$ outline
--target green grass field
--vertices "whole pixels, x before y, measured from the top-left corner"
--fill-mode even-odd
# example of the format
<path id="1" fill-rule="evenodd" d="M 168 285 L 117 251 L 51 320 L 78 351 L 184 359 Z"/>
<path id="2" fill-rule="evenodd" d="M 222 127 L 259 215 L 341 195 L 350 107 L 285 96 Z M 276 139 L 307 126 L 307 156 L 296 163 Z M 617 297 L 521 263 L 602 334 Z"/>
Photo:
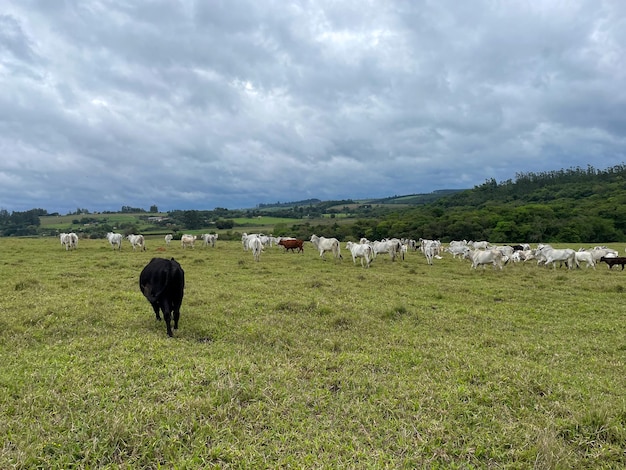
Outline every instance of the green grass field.
<path id="1" fill-rule="evenodd" d="M 257 264 L 239 242 L 218 241 L 216 248 L 182 249 L 177 242 L 165 249 L 162 238 L 147 240 L 148 252 L 112 251 L 105 240 L 80 240 L 77 251 L 65 252 L 57 239 L 4 239 L 0 239 L 0 356 L 0 468 L 502 468 L 521 469 L 624 468 L 626 464 L 626 272 L 600 265 L 596 270 L 551 270 L 532 263 L 508 266 L 502 271 L 469 269 L 469 263 L 446 256 L 429 267 L 421 255 L 411 252 L 404 262 L 378 258 L 369 270 L 354 265 L 343 248 L 344 261 L 321 260 L 307 242 L 304 254 L 283 253 L 268 247 Z M 179 328 L 170 339 L 138 289 L 138 275 L 153 256 L 175 257 L 186 271 L 186 287 Z"/>

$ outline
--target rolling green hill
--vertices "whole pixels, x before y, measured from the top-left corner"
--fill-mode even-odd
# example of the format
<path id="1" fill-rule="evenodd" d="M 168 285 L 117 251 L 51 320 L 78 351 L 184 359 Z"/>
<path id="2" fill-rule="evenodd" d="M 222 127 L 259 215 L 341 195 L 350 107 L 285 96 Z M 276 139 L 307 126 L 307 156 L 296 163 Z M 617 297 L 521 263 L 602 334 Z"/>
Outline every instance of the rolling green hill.
<path id="1" fill-rule="evenodd" d="M 81 214 L 64 216 L 48 215 L 44 209 L 13 213 L 0 210 L 0 234 L 4 236 L 54 235 L 61 231 L 81 231 L 83 237 L 98 238 L 111 230 L 151 234 L 214 231 L 235 239 L 242 232 L 260 230 L 277 235 L 288 235 L 308 238 L 313 233 L 336 237 L 342 240 L 361 238 L 378 239 L 387 237 L 434 238 L 444 241 L 455 239 L 485 239 L 495 242 L 530 242 L 602 243 L 626 241 L 626 165 L 619 165 L 603 170 L 580 167 L 541 173 L 518 173 L 514 179 L 501 182 L 491 179 L 471 189 L 436 191 L 432 193 L 397 196 L 382 199 L 321 201 L 310 199 L 287 203 L 263 204 L 251 209 L 178 210 L 163 214 L 142 212 L 134 213 Z"/>

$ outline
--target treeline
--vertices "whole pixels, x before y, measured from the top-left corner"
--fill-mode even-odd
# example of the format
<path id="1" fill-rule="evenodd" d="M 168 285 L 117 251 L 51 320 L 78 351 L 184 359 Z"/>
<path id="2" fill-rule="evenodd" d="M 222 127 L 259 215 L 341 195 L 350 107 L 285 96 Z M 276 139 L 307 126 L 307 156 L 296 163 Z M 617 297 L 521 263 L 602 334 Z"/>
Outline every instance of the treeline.
<path id="1" fill-rule="evenodd" d="M 598 170 L 590 166 L 584 169 L 579 167 L 550 172 L 517 174 L 515 179 L 497 183 L 493 178 L 471 189 L 440 199 L 429 205 L 397 211 L 384 217 L 376 227 L 378 234 L 389 228 L 388 235 L 434 238 L 448 241 L 455 239 L 479 240 L 484 239 L 494 242 L 530 242 L 597 243 L 626 241 L 626 165 L 618 165 L 605 170 Z"/>
<path id="2" fill-rule="evenodd" d="M 298 206 L 303 206 L 314 205 L 318 204 L 322 202 L 321 200 L 314 198 L 303 200 L 298 201 L 288 202 L 280 203 L 282 202 L 270 203 L 260 203 L 257 207 L 261 209 L 268 208 L 280 208 Z"/>
<path id="3" fill-rule="evenodd" d="M 389 237 L 430 238 L 448 241 L 456 239 L 487 240 L 494 242 L 523 242 L 602 243 L 626 241 L 626 165 L 619 165 L 603 170 L 596 169 L 591 166 L 537 173 L 517 173 L 515 179 L 499 182 L 492 178 L 471 189 L 440 196 L 432 202 L 399 207 L 392 204 L 358 204 L 351 200 L 327 201 L 306 205 L 299 205 L 233 210 L 218 207 L 213 210 L 183 210 L 171 211 L 164 217 L 150 223 L 155 230 L 180 231 L 210 228 L 230 231 L 237 228 L 234 219 L 273 216 L 293 219 L 293 223 L 278 224 L 274 228 L 273 235 L 289 235 L 308 239 L 313 234 L 338 237 L 342 241 L 364 237 L 373 240 Z M 39 233 L 39 217 L 49 214 L 43 209 L 33 209 L 29 211 L 9 213 L 0 209 L 0 236 L 33 235 Z M 124 205 L 122 212 L 143 212 L 142 220 L 147 221 L 150 213 L 157 213 L 158 207 L 152 206 L 148 212 Z M 102 232 L 110 228 L 104 220 L 92 229 Z M 91 221 L 80 219 L 81 223 Z"/>
<path id="4" fill-rule="evenodd" d="M 275 234 L 308 237 L 312 233 L 336 237 L 342 240 L 365 237 L 372 240 L 389 237 L 426 238 L 443 240 L 488 240 L 495 243 L 525 242 L 593 243 L 626 242 L 626 165 L 618 165 L 605 170 L 598 170 L 590 166 L 538 173 L 518 173 L 515 179 L 498 183 L 494 178 L 476 187 L 440 198 L 429 204 L 399 209 L 369 218 L 359 217 L 355 222 L 329 225 L 312 225 L 306 222 L 288 226 L 284 224 L 275 227 Z"/>
<path id="5" fill-rule="evenodd" d="M 33 209 L 22 212 L 17 212 L 15 211 L 11 213 L 4 209 L 0 209 L 0 236 L 24 236 L 37 234 L 40 223 L 39 217 L 47 215 L 47 211 L 43 209 Z"/>

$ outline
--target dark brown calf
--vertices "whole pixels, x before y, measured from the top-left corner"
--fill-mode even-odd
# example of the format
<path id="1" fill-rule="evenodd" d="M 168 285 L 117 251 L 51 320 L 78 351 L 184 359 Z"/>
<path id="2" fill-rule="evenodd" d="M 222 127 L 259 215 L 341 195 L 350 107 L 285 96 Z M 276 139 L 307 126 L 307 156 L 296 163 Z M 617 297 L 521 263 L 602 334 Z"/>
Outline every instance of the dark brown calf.
<path id="1" fill-rule="evenodd" d="M 601 256 L 600 261 L 606 263 L 611 270 L 614 265 L 621 265 L 623 271 L 626 264 L 626 257 L 602 257 Z"/>

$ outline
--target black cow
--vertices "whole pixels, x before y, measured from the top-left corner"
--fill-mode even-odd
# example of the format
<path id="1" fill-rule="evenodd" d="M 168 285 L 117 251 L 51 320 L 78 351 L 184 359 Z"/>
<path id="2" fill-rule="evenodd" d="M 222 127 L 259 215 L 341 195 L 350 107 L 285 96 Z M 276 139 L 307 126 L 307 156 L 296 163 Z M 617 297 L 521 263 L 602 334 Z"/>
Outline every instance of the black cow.
<path id="1" fill-rule="evenodd" d="M 626 264 L 626 257 L 602 257 L 601 256 L 600 261 L 606 263 L 611 270 L 614 265 L 621 265 L 623 271 Z"/>
<path id="2" fill-rule="evenodd" d="M 173 335 L 170 323 L 172 315 L 174 320 L 174 329 L 178 329 L 178 323 L 180 315 L 180 308 L 182 303 L 184 291 L 184 271 L 178 262 L 174 259 L 153 258 L 144 268 L 140 275 L 139 282 L 140 290 L 153 307 L 157 320 L 161 320 L 159 309 L 163 312 L 163 316 L 166 324 L 168 336 L 172 337 Z"/>

